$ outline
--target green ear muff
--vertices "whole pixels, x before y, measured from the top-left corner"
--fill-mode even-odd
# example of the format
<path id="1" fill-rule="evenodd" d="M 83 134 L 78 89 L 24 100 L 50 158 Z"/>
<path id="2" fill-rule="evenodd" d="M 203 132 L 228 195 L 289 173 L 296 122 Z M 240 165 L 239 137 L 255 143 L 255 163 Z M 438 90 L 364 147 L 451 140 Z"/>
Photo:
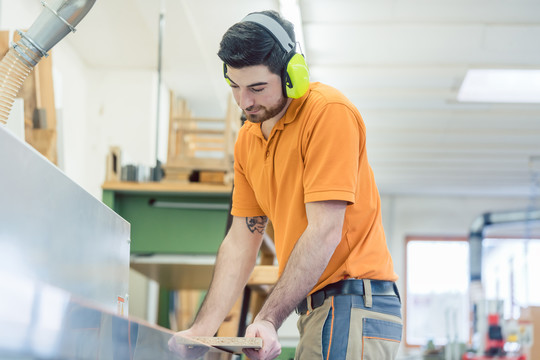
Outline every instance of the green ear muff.
<path id="1" fill-rule="evenodd" d="M 241 22 L 252 22 L 259 25 L 270 34 L 284 51 L 284 65 L 281 71 L 282 87 L 283 95 L 290 98 L 300 98 L 306 93 L 309 87 L 309 71 L 304 56 L 300 53 L 295 53 L 296 45 L 282 26 L 273 18 L 265 14 L 255 12 L 247 15 Z M 223 62 L 223 71 L 225 79 L 230 86 L 230 80 L 227 75 L 227 66 Z"/>
<path id="2" fill-rule="evenodd" d="M 309 71 L 303 55 L 299 53 L 295 53 L 288 62 L 286 66 L 286 79 L 283 79 L 284 83 L 285 95 L 290 98 L 299 98 L 303 96 L 307 91 L 309 87 Z"/>
<path id="3" fill-rule="evenodd" d="M 223 65 L 223 73 L 225 80 L 229 86 L 231 85 L 230 80 L 227 75 L 227 66 L 224 62 Z"/>

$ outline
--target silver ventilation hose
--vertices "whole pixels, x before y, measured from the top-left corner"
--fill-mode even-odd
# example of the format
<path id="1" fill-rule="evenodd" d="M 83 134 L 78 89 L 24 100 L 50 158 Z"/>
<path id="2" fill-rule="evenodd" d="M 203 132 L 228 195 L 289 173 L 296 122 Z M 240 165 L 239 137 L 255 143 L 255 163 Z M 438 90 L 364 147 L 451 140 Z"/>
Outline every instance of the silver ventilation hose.
<path id="1" fill-rule="evenodd" d="M 48 56 L 48 51 L 68 34 L 75 31 L 75 27 L 89 11 L 94 4 L 96 0 L 52 0 L 48 2 L 41 1 L 44 8 L 39 16 L 26 33 L 16 30 L 22 38 L 16 43 L 12 44 L 7 54 L 0 62 L 0 123 L 6 123 L 14 100 L 24 81 L 34 67 L 44 56 Z"/>

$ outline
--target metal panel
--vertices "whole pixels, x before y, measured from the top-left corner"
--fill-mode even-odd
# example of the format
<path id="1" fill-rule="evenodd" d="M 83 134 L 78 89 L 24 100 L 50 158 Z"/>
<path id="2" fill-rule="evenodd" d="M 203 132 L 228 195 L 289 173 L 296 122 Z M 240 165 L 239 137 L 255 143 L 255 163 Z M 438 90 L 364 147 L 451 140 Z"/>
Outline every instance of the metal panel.
<path id="1" fill-rule="evenodd" d="M 224 352 L 195 341 L 186 339 L 182 341 L 183 346 L 177 346 L 177 354 L 173 354 L 169 349 L 168 343 L 173 335 L 172 331 L 129 318 L 115 315 L 80 300 L 64 290 L 0 271 L 0 281 L 5 291 L 2 296 L 0 310 L 0 359 L 13 360 L 46 359 L 63 360 L 109 360 L 113 359 L 154 360 L 172 360 L 219 359 Z"/>
<path id="2" fill-rule="evenodd" d="M 4 129 L 0 127 L 0 271 L 15 274 L 23 278 L 61 288 L 78 297 L 94 302 L 101 308 L 118 313 L 126 311 L 127 302 L 119 302 L 119 297 L 127 301 L 129 270 L 130 225 L 113 211 L 76 184 L 50 162 L 27 144 L 22 142 Z"/>

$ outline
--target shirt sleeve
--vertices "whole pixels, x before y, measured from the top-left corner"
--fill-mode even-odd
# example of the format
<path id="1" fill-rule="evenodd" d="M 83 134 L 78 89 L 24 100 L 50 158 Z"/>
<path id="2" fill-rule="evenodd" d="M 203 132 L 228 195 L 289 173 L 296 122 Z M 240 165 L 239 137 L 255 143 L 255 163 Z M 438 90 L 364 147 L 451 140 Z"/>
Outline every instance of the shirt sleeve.
<path id="1" fill-rule="evenodd" d="M 360 115 L 345 105 L 338 103 L 334 104 L 327 104 L 318 114 L 314 114 L 308 125 L 304 134 L 303 144 L 304 158 L 304 202 L 310 202 L 332 200 L 340 200 L 354 203 L 357 186 L 360 152 L 365 141 L 365 137 L 359 119 Z"/>
<path id="2" fill-rule="evenodd" d="M 265 216 L 264 212 L 259 206 L 254 192 L 246 177 L 244 168 L 246 151 L 247 151 L 245 134 L 241 131 L 239 134 L 234 150 L 234 183 L 231 214 L 234 216 L 244 217 Z"/>

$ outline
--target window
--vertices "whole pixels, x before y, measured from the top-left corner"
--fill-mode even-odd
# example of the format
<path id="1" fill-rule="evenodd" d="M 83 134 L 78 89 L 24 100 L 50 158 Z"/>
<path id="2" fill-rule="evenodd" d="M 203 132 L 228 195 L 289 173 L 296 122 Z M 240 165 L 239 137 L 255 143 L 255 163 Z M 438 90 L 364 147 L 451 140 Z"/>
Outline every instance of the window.
<path id="1" fill-rule="evenodd" d="M 437 345 L 444 345 L 449 341 L 468 342 L 470 336 L 469 275 L 469 247 L 467 238 L 442 238 L 408 237 L 406 241 L 405 333 L 406 344 L 410 346 L 424 346 L 430 339 Z M 504 238 L 492 236 L 482 241 L 482 283 L 485 300 L 490 303 L 496 300 L 502 319 L 519 319 L 520 309 L 529 306 L 540 306 L 540 288 L 537 284 L 540 273 L 540 239 Z"/>
<path id="2" fill-rule="evenodd" d="M 445 239 L 412 237 L 407 239 L 406 252 L 406 268 L 405 339 L 407 345 L 425 345 L 430 339 L 437 345 L 443 345 L 450 341 L 466 342 L 469 337 L 469 300 L 468 296 L 469 278 L 469 250 L 467 238 L 459 238 Z"/>
<path id="3" fill-rule="evenodd" d="M 540 239 L 487 238 L 483 240 L 482 269 L 482 282 L 486 299 L 491 300 L 498 300 L 502 303 L 503 317 L 507 319 L 517 319 L 520 315 L 520 307 L 540 306 L 540 288 L 537 284 L 540 271 Z"/>

